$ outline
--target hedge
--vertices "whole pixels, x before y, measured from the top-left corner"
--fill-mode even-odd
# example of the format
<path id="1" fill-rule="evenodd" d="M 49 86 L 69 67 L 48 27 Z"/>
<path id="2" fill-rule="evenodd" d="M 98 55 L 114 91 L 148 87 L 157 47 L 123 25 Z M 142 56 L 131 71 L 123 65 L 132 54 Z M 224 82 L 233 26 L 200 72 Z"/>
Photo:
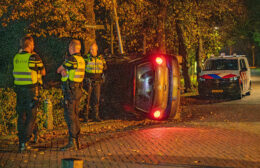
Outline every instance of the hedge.
<path id="1" fill-rule="evenodd" d="M 44 112 L 44 102 L 47 98 L 51 101 L 53 109 L 53 121 L 54 129 L 60 127 L 65 126 L 65 122 L 63 112 L 63 108 L 62 103 L 63 97 L 61 89 L 55 88 L 46 89 L 40 88 L 39 92 L 40 98 L 38 111 L 37 116 L 37 121 L 38 127 L 40 131 L 45 131 L 46 129 L 46 120 L 47 116 Z M 15 108 L 16 106 L 16 94 L 12 88 L 0 88 L 0 135 L 16 134 L 17 132 L 17 116 Z M 80 109 L 81 110 L 85 104 L 86 92 L 83 93 L 85 93 L 81 100 Z"/>

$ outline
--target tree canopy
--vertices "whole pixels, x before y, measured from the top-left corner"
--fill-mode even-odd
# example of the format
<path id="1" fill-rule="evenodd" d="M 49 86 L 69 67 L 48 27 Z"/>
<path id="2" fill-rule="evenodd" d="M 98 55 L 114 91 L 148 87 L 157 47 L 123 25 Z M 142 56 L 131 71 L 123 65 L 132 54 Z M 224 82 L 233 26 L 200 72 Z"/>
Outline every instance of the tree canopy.
<path id="1" fill-rule="evenodd" d="M 93 10 L 94 0 L 77 0 L 73 1 L 61 0 L 30 0 L 26 1 L 10 0 L 4 0 L 1 2 L 2 20 L 2 25 L 5 26 L 11 21 L 18 20 L 27 20 L 29 23 L 29 32 L 37 36 L 41 36 L 45 37 L 49 35 L 54 35 L 58 37 L 69 37 L 85 39 L 94 37 L 89 36 L 93 34 L 89 33 L 94 29 L 89 27 L 92 25 L 95 25 L 95 16 Z"/>
<path id="2" fill-rule="evenodd" d="M 212 54 L 217 54 L 226 47 L 231 52 L 233 47 L 242 41 L 246 41 L 251 46 L 259 47 L 260 42 L 259 27 L 259 1 L 255 0 L 210 0 L 206 1 L 202 0 L 75 0 L 71 1 L 65 0 L 30 0 L 26 1 L 10 0 L 2 0 L 0 3 L 0 10 L 1 24 L 4 27 L 11 23 L 19 21 L 25 22 L 28 26 L 28 31 L 32 34 L 38 37 L 49 38 L 50 35 L 60 38 L 66 37 L 92 41 L 96 38 L 94 24 L 100 24 L 105 26 L 105 30 L 96 32 L 101 43 L 106 46 L 116 42 L 116 31 L 113 27 L 114 23 L 114 19 L 113 6 L 117 8 L 124 49 L 126 53 L 135 52 L 144 52 L 158 48 L 167 53 L 182 55 L 184 60 L 183 67 L 183 71 L 187 79 L 188 73 L 188 68 L 196 62 L 200 66 L 201 62 L 208 56 Z M 116 50 L 118 45 L 114 45 Z"/>

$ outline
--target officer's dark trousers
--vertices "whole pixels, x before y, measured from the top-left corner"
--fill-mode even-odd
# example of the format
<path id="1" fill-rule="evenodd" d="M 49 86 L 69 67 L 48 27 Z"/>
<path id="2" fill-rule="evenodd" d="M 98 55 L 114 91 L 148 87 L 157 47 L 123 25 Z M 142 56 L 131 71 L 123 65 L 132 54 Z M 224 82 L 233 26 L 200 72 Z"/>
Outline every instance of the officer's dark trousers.
<path id="1" fill-rule="evenodd" d="M 68 127 L 69 132 L 69 136 L 73 138 L 78 138 L 78 137 L 80 133 L 80 129 L 79 114 L 79 109 L 80 99 L 82 95 L 82 88 L 78 86 L 77 87 L 73 86 L 70 86 L 64 93 L 64 101 L 65 99 L 64 108 L 64 117 Z"/>
<path id="2" fill-rule="evenodd" d="M 37 112 L 38 101 L 36 95 L 36 90 L 37 88 L 33 87 L 35 88 L 24 86 L 17 86 L 16 85 L 15 90 L 17 97 L 16 109 L 18 116 L 17 125 L 18 131 L 19 143 L 26 143 L 30 138 L 35 128 L 35 124 Z"/>
<path id="3" fill-rule="evenodd" d="M 86 113 L 85 115 L 88 115 L 89 114 L 89 110 L 90 106 L 92 106 L 94 111 L 95 111 L 95 115 L 98 115 L 99 111 L 99 106 L 101 90 L 101 80 L 89 80 L 87 83 L 87 91 L 88 95 L 86 109 Z M 85 116 L 87 117 L 89 116 Z"/>

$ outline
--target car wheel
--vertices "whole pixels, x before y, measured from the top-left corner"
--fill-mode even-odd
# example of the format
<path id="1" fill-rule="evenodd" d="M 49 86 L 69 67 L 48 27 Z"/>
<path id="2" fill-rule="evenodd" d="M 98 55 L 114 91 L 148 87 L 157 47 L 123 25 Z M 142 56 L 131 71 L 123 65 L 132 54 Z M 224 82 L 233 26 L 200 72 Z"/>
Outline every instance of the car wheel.
<path id="1" fill-rule="evenodd" d="M 239 85 L 239 89 L 237 94 L 236 99 L 242 99 L 243 96 L 242 91 L 242 87 L 243 86 Z"/>
<path id="2" fill-rule="evenodd" d="M 248 92 L 247 91 L 246 95 L 249 95 L 247 96 L 251 95 L 251 81 L 250 84 Z"/>

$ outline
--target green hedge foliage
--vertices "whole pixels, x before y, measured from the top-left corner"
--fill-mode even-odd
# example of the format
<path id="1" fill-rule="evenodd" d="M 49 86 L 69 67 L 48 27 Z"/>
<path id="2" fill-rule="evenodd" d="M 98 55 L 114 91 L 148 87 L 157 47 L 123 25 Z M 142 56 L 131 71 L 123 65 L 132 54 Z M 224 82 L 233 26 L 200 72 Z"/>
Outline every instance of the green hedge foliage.
<path id="1" fill-rule="evenodd" d="M 61 89 L 57 88 L 43 89 L 42 87 L 39 92 L 40 98 L 38 111 L 37 116 L 37 122 L 39 130 L 42 132 L 46 131 L 46 123 L 47 115 L 44 111 L 44 100 L 49 99 L 52 105 L 53 113 L 53 121 L 54 129 L 56 129 L 62 127 L 66 125 L 64 118 L 63 112 L 64 112 L 62 104 L 63 97 Z M 12 88 L 0 88 L 0 135 L 4 135 L 15 134 L 17 133 L 17 116 L 15 108 L 16 106 L 16 94 Z M 84 90 L 84 95 L 81 100 L 80 110 L 84 108 L 86 97 L 86 93 Z"/>

